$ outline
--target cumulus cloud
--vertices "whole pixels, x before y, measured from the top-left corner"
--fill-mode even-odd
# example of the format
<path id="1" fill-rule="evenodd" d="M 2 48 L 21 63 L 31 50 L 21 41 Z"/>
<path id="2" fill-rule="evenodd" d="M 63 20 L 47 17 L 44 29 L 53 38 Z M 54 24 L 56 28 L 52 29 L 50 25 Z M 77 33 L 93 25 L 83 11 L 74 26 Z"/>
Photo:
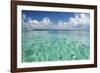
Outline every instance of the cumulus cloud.
<path id="1" fill-rule="evenodd" d="M 49 25 L 53 23 L 50 21 L 50 18 L 46 17 L 45 16 L 41 22 L 41 24 L 45 25 Z"/>
<path id="2" fill-rule="evenodd" d="M 59 20 L 57 24 L 57 27 L 60 29 L 67 29 L 68 25 L 68 22 L 64 22 Z"/>
<path id="3" fill-rule="evenodd" d="M 26 19 L 26 15 L 24 13 L 22 16 L 23 19 Z"/>
<path id="4" fill-rule="evenodd" d="M 90 19 L 88 15 L 83 13 L 79 14 L 75 14 L 74 17 L 70 17 L 69 22 L 69 23 L 71 27 L 80 26 L 89 25 L 90 23 Z"/>
<path id="5" fill-rule="evenodd" d="M 52 22 L 50 18 L 48 17 L 42 17 L 44 18 L 40 21 L 33 18 L 26 17 L 25 13 L 24 15 L 23 13 L 22 19 L 22 23 L 24 28 L 31 29 L 71 29 L 78 28 L 86 26 L 89 26 L 90 22 L 90 18 L 88 14 L 81 13 L 79 14 L 74 14 L 74 17 L 70 17 L 69 19 L 65 19 L 67 20 L 65 21 L 58 20 L 58 22 L 56 24 Z"/>

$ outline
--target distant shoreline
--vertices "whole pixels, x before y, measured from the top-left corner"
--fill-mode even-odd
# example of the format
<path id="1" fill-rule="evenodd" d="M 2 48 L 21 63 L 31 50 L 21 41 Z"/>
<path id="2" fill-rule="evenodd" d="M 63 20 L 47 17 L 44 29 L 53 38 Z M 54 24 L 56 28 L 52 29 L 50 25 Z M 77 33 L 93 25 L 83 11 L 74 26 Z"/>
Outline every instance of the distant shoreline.
<path id="1" fill-rule="evenodd" d="M 27 29 L 22 31 L 90 31 L 88 30 L 77 30 L 65 29 L 35 29 L 29 30 Z"/>

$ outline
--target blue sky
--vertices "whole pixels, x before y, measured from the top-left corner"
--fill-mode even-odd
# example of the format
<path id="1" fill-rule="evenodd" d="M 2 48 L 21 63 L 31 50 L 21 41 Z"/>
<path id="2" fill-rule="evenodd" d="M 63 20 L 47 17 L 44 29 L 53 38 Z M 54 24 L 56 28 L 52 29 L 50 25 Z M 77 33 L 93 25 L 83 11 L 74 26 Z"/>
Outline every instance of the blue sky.
<path id="1" fill-rule="evenodd" d="M 24 10 L 21 12 L 27 16 L 25 17 L 31 17 L 29 18 L 35 19 L 40 21 L 45 17 L 49 17 L 53 23 L 57 23 L 59 21 L 57 20 L 65 21 L 69 21 L 67 20 L 71 17 L 74 17 L 74 13 L 68 12 L 52 12 L 48 11 L 50 12 L 46 11 L 28 11 Z"/>
<path id="2" fill-rule="evenodd" d="M 26 10 L 22 10 L 22 22 L 23 20 L 22 24 L 24 24 L 23 27 L 25 27 L 30 28 L 30 26 L 32 30 L 32 28 L 35 29 L 33 28 L 37 29 L 35 28 L 40 29 L 46 29 L 44 28 L 49 29 L 73 29 L 84 28 L 84 29 L 88 27 L 89 27 L 90 23 L 90 17 L 89 13 L 82 13 L 68 12 L 58 12 L 44 11 L 34 11 Z"/>

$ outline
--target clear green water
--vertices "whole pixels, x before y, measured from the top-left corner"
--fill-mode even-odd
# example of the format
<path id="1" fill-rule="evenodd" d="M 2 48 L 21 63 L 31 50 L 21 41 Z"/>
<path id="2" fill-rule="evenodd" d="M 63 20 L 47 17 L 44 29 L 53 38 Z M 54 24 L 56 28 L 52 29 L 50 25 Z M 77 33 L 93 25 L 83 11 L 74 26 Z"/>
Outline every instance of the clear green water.
<path id="1" fill-rule="evenodd" d="M 58 61 L 73 60 L 80 60 L 89 59 L 90 55 L 90 45 L 89 32 L 87 31 L 23 31 L 22 34 L 22 62 L 35 62 L 50 61 Z"/>

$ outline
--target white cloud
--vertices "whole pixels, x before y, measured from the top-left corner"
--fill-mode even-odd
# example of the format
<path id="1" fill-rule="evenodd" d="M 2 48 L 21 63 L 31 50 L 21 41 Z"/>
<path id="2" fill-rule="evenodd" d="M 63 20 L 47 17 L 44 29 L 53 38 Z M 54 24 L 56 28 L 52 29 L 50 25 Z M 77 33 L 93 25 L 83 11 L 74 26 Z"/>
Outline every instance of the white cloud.
<path id="1" fill-rule="evenodd" d="M 51 23 L 50 18 L 46 17 L 45 16 L 41 22 L 41 25 L 48 25 L 52 24 L 52 21 Z"/>
<path id="2" fill-rule="evenodd" d="M 58 25 L 57 23 L 58 28 L 65 29 L 68 27 L 68 23 L 66 22 L 60 21 L 59 19 Z"/>
<path id="3" fill-rule="evenodd" d="M 30 26 L 31 24 L 31 27 L 37 27 L 41 24 L 40 23 L 38 20 L 32 20 L 29 22 L 31 22 Z"/>
<path id="4" fill-rule="evenodd" d="M 37 25 L 39 25 L 41 23 L 37 20 L 32 20 L 32 24 Z"/>
<path id="5" fill-rule="evenodd" d="M 82 25 L 83 24 L 87 24 L 86 25 L 90 23 L 90 19 L 88 15 L 84 14 L 80 14 L 81 20 Z"/>
<path id="6" fill-rule="evenodd" d="M 89 25 L 90 21 L 90 19 L 88 15 L 83 13 L 79 14 L 75 14 L 75 16 L 74 17 L 70 17 L 69 22 L 70 26 L 75 27 L 73 26 L 84 25 Z"/>
<path id="7" fill-rule="evenodd" d="M 23 19 L 26 19 L 26 15 L 24 13 L 22 16 Z"/>
<path id="8" fill-rule="evenodd" d="M 23 27 L 31 29 L 38 28 L 45 28 L 49 29 L 47 28 L 52 29 L 70 29 L 68 28 L 73 29 L 75 27 L 80 26 L 84 26 L 89 25 L 90 21 L 89 15 L 82 13 L 78 14 L 74 14 L 74 17 L 70 17 L 68 21 L 68 18 L 67 21 L 65 21 L 57 20 L 59 21 L 55 24 L 51 21 L 49 17 L 44 17 L 41 21 L 28 17 L 27 18 L 25 14 L 23 14 L 23 15 L 22 18 L 23 16 L 22 22 L 24 26 Z M 27 19 L 27 22 L 23 21 L 26 19 Z"/>

